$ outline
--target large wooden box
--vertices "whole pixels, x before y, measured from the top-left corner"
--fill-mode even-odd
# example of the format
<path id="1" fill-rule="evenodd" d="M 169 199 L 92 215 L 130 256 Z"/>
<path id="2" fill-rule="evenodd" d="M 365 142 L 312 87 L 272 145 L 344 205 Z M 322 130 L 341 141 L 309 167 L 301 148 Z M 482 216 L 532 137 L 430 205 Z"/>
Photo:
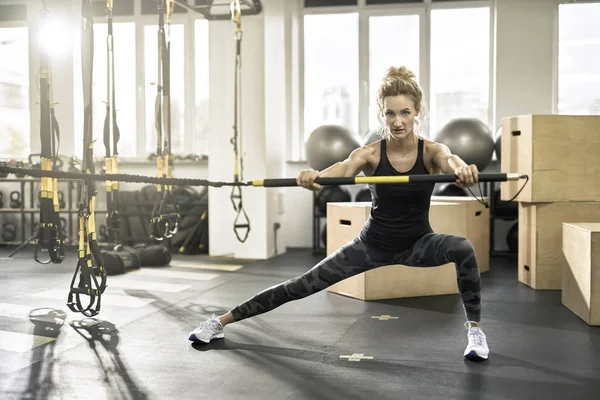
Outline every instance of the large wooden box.
<path id="1" fill-rule="evenodd" d="M 463 208 L 462 212 L 464 217 L 467 222 L 467 230 L 466 237 L 470 240 L 474 247 L 477 261 L 480 272 L 487 272 L 490 268 L 490 210 L 483 204 L 479 201 L 490 202 L 487 197 L 480 198 L 468 197 L 442 196 L 432 196 L 432 201 L 439 202 L 449 202 L 461 204 Z"/>
<path id="2" fill-rule="evenodd" d="M 458 293 L 455 264 L 450 263 L 442 266 L 420 268 L 401 265 L 394 265 L 381 267 L 356 275 L 329 287 L 328 291 L 364 300 L 374 300 L 437 295 Z M 371 202 L 358 202 L 354 203 L 328 203 L 327 216 L 327 254 L 331 254 L 340 247 L 355 238 L 368 218 L 371 208 Z M 434 231 L 441 233 L 450 233 L 466 237 L 468 232 L 468 224 L 465 216 L 467 208 L 465 203 L 440 202 L 432 201 L 430 209 L 430 222 Z"/>
<path id="3" fill-rule="evenodd" d="M 562 224 L 566 222 L 600 222 L 600 203 L 574 202 L 561 202 L 559 203 L 519 203 L 519 237 L 518 260 L 518 280 L 534 289 L 543 290 L 560 290 L 562 286 L 562 277 L 563 269 L 567 267 L 567 262 L 562 252 Z"/>
<path id="4" fill-rule="evenodd" d="M 600 223 L 564 223 L 562 227 L 562 251 L 567 261 L 567 265 L 563 272 L 561 300 L 563 305 L 570 310 L 588 324 L 598 326 L 600 325 Z"/>
<path id="5" fill-rule="evenodd" d="M 600 116 L 534 115 L 524 115 L 502 119 L 501 160 L 501 171 L 525 174 L 531 179 L 520 194 L 516 197 L 516 201 L 532 203 L 545 202 L 581 201 L 597 201 L 600 197 L 600 185 L 596 184 L 600 171 L 600 158 L 597 153 L 600 146 Z M 501 182 L 501 200 L 509 200 L 513 198 L 525 182 L 524 180 Z"/>

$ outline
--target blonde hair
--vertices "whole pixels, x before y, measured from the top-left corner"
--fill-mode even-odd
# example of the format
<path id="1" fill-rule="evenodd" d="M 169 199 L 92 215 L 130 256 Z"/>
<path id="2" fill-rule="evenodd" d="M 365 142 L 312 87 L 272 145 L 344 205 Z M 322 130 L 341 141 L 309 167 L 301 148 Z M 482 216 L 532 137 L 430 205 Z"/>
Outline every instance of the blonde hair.
<path id="1" fill-rule="evenodd" d="M 424 95 L 417 81 L 416 76 L 410 69 L 404 66 L 396 67 L 393 66 L 388 69 L 386 74 L 382 81 L 377 93 L 377 103 L 379 110 L 379 117 L 382 122 L 385 97 L 392 96 L 405 95 L 411 98 L 414 104 L 417 117 L 415 122 L 420 131 L 420 124 L 425 122 L 425 112 Z"/>

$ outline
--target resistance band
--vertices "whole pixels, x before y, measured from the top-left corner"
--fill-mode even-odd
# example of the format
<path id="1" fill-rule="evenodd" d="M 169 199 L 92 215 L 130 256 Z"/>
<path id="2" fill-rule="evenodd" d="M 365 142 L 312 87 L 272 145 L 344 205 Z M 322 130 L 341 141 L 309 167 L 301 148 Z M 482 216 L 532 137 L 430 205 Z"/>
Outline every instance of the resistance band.
<path id="1" fill-rule="evenodd" d="M 159 18 L 158 31 L 158 61 L 157 94 L 155 105 L 156 118 L 155 122 L 157 133 L 157 148 L 156 152 L 157 166 L 157 178 L 163 177 L 172 178 L 173 158 L 171 152 L 171 119 L 170 96 L 170 30 L 171 16 L 174 6 L 174 0 L 166 0 L 166 11 L 169 34 L 165 34 L 165 13 L 164 0 L 157 0 Z M 176 202 L 173 202 L 172 185 L 164 185 L 158 184 L 157 193 L 154 203 L 149 226 L 150 237 L 158 241 L 172 237 L 177 231 L 180 218 Z"/>
<path id="2" fill-rule="evenodd" d="M 106 287 L 107 274 L 105 270 L 102 254 L 96 240 L 95 221 L 95 209 L 96 191 L 94 181 L 81 179 L 78 184 L 79 241 L 78 252 L 78 263 L 72 280 L 67 302 L 67 306 L 74 312 L 80 312 L 84 315 L 90 317 L 97 315 L 100 311 L 101 303 L 101 296 Z M 82 16 L 83 22 L 81 39 L 82 75 L 84 106 L 84 123 L 82 173 L 83 176 L 95 174 L 93 155 L 93 143 L 92 120 L 93 112 L 92 101 L 93 47 L 94 46 L 92 5 L 89 0 L 82 0 Z M 80 295 L 89 295 L 89 302 L 87 307 L 82 306 Z M 100 285 L 96 278 L 96 274 L 100 275 Z M 80 278 L 76 287 L 75 283 L 76 277 Z M 106 180 L 105 174 L 102 180 Z"/>
<path id="3" fill-rule="evenodd" d="M 39 196 L 40 206 L 40 220 L 35 240 L 34 255 L 35 261 L 42 264 L 55 263 L 61 263 L 64 258 L 64 240 L 59 212 L 60 207 L 57 191 L 57 179 L 50 177 L 41 177 Z M 55 115 L 52 94 L 51 69 L 50 63 L 49 50 L 45 44 L 41 42 L 39 55 L 40 69 L 39 83 L 40 87 L 40 138 L 41 142 L 40 167 L 42 171 L 52 171 L 57 169 L 56 162 L 58 150 L 57 145 L 60 136 L 58 122 Z M 49 12 L 46 6 L 46 1 L 42 1 L 41 18 L 43 26 L 47 26 L 47 19 Z M 48 251 L 49 259 L 42 262 L 39 258 L 39 253 L 44 250 Z"/>
<path id="4" fill-rule="evenodd" d="M 236 27 L 235 35 L 236 41 L 235 73 L 234 76 L 234 112 L 233 135 L 231 142 L 233 146 L 234 158 L 234 182 L 238 182 L 243 179 L 243 156 L 240 150 L 242 147 L 242 138 L 239 131 L 239 126 L 241 111 L 241 44 L 242 40 L 241 17 L 241 8 L 239 0 L 233 0 L 230 5 L 231 17 Z M 243 243 L 247 238 L 250 231 L 250 222 L 248 216 L 243 207 L 242 191 L 240 186 L 234 186 L 230 196 L 234 209 L 237 213 L 234 223 L 234 232 L 239 241 Z M 245 235 L 240 237 L 240 230 L 245 230 Z"/>
<path id="5" fill-rule="evenodd" d="M 86 174 L 78 172 L 54 171 L 44 171 L 4 166 L 0 166 L 0 173 L 14 173 L 37 177 L 43 177 L 48 176 L 66 180 L 104 181 L 108 178 L 122 182 L 178 185 L 185 186 L 198 186 L 213 187 L 236 186 L 271 187 L 288 187 L 299 186 L 295 178 L 280 178 L 256 180 L 244 182 L 211 181 L 204 179 L 176 178 L 160 178 L 148 176 L 131 174 L 113 174 L 109 176 L 96 174 Z M 439 183 L 454 182 L 459 178 L 454 174 L 438 174 L 434 175 L 422 174 L 415 175 L 395 176 L 375 176 L 340 177 L 318 178 L 314 182 L 321 185 L 383 184 L 402 184 L 427 182 L 432 183 Z M 516 173 L 484 173 L 478 175 L 479 182 L 492 182 L 515 181 L 525 178 L 527 184 L 529 176 Z"/>
<path id="6" fill-rule="evenodd" d="M 120 133 L 116 119 L 115 75 L 114 68 L 113 12 L 113 0 L 106 0 L 106 13 L 108 33 L 107 36 L 107 89 L 106 112 L 104 128 L 105 164 L 106 174 L 114 174 L 118 173 L 118 144 L 120 137 Z M 106 221 L 108 238 L 108 242 L 116 246 L 120 244 L 119 186 L 119 181 L 106 180 L 105 183 L 107 210 Z"/>

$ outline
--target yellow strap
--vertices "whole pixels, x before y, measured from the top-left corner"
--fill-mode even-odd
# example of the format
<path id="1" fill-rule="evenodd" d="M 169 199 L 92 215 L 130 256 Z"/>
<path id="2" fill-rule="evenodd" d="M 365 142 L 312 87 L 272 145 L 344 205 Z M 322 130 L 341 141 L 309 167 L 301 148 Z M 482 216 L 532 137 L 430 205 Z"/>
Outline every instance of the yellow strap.
<path id="1" fill-rule="evenodd" d="M 88 228 L 88 234 L 94 234 L 95 236 L 95 196 L 92 196 L 89 202 L 89 207 Z"/>
<path id="2" fill-rule="evenodd" d="M 239 0 L 233 0 L 230 4 L 231 20 L 236 24 L 236 28 L 237 32 L 241 32 L 241 5 Z"/>
<path id="3" fill-rule="evenodd" d="M 171 16 L 174 10 L 175 4 L 175 0 L 167 0 L 166 3 L 166 7 L 167 23 L 170 24 L 171 22 Z"/>
<path id="4" fill-rule="evenodd" d="M 113 174 L 117 174 L 118 172 L 118 158 L 115 154 L 112 158 L 112 172 Z M 112 181 L 112 190 L 118 190 L 119 188 L 119 181 Z"/>

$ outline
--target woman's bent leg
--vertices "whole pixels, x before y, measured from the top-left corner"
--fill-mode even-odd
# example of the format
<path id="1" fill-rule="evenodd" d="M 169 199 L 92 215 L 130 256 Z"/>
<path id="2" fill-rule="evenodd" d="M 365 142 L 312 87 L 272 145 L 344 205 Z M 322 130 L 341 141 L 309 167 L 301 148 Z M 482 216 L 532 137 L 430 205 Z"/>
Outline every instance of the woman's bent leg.
<path id="1" fill-rule="evenodd" d="M 473 246 L 466 238 L 454 235 L 432 233 L 424 236 L 415 243 L 411 248 L 394 259 L 394 263 L 410 266 L 425 267 L 439 266 L 449 263 L 455 263 L 458 287 L 465 312 L 467 320 L 479 323 L 481 319 L 481 280 Z"/>

